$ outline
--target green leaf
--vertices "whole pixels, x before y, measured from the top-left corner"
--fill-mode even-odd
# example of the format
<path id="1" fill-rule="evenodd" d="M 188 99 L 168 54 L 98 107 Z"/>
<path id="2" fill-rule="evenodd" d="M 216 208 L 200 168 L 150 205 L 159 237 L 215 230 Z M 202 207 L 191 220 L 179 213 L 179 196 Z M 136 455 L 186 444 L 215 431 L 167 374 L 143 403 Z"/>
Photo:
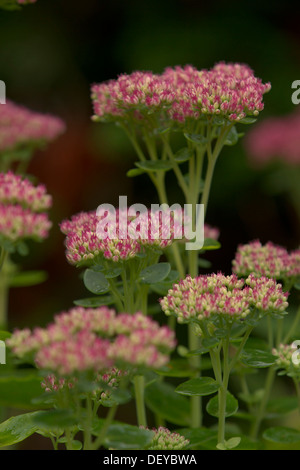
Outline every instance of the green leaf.
<path id="1" fill-rule="evenodd" d="M 270 366 L 274 364 L 276 359 L 273 354 L 269 352 L 261 350 L 255 349 L 247 349 L 242 352 L 241 357 L 241 362 L 245 365 L 249 367 L 261 368 L 265 368 Z"/>
<path id="2" fill-rule="evenodd" d="M 6 339 L 10 338 L 12 334 L 9 332 L 0 330 L 0 339 L 1 341 L 5 341 Z"/>
<path id="3" fill-rule="evenodd" d="M 193 155 L 193 151 L 187 147 L 184 147 L 182 148 L 176 152 L 174 158 L 176 162 L 181 163 L 188 161 Z"/>
<path id="4" fill-rule="evenodd" d="M 29 252 L 29 249 L 27 245 L 24 241 L 21 241 L 16 244 L 16 249 L 18 253 L 22 256 L 27 256 Z"/>
<path id="5" fill-rule="evenodd" d="M 41 383 L 42 379 L 38 373 L 34 369 L 27 371 L 23 370 L 0 374 L 0 405 L 9 407 L 33 410 L 37 408 L 33 401 L 35 398 L 40 396 L 42 392 Z M 46 404 L 43 406 L 39 403 L 38 408 L 44 407 L 48 407 Z"/>
<path id="6" fill-rule="evenodd" d="M 105 275 L 106 279 L 110 279 L 118 277 L 121 274 L 123 270 L 121 267 L 116 267 L 118 268 L 113 268 L 105 270 L 103 273 Z"/>
<path id="7" fill-rule="evenodd" d="M 143 449 L 150 444 L 154 436 L 154 432 L 147 429 L 143 429 L 133 425 L 125 424 L 113 424 L 109 426 L 104 442 L 105 447 L 112 448 L 118 450 Z"/>
<path id="8" fill-rule="evenodd" d="M 203 145 L 207 143 L 207 138 L 201 134 L 185 133 L 184 132 L 184 137 L 189 141 L 197 145 Z"/>
<path id="9" fill-rule="evenodd" d="M 5 421 L 0 424 L 0 447 L 3 447 L 13 445 L 24 440 L 33 434 L 38 430 L 38 426 L 34 421 L 34 417 L 38 416 L 42 411 L 36 411 L 38 412 L 27 413 L 12 417 Z"/>
<path id="10" fill-rule="evenodd" d="M 291 396 L 286 397 L 281 397 L 276 399 L 270 400 L 267 406 L 267 411 L 268 417 L 270 416 L 272 417 L 277 416 L 283 414 L 289 413 L 297 409 L 298 405 L 298 400 L 296 396 L 295 397 Z"/>
<path id="11" fill-rule="evenodd" d="M 221 387 L 213 378 L 209 377 L 200 377 L 198 378 L 193 378 L 181 384 L 176 388 L 176 392 L 183 395 L 192 396 L 204 396 L 212 394 L 216 392 Z"/>
<path id="12" fill-rule="evenodd" d="M 162 418 L 172 423 L 182 426 L 190 426 L 190 403 L 187 398 L 176 393 L 175 388 L 171 384 L 164 382 L 156 381 L 145 388 L 145 400 L 146 404 L 152 412 L 157 414 Z"/>
<path id="13" fill-rule="evenodd" d="M 73 301 L 74 305 L 90 308 L 94 308 L 99 307 L 105 305 L 109 305 L 114 303 L 114 299 L 112 296 L 108 295 L 104 295 L 102 296 L 92 297 L 88 298 L 80 299 Z"/>
<path id="14" fill-rule="evenodd" d="M 300 290 L 300 281 L 297 281 L 293 286 L 296 290 Z"/>
<path id="15" fill-rule="evenodd" d="M 176 431 L 190 441 L 189 446 L 188 444 L 188 449 L 192 449 L 203 450 L 201 449 L 210 450 L 215 450 L 217 441 L 217 433 L 213 429 L 201 428 L 195 428 L 197 429 L 189 428 L 183 428 Z"/>
<path id="16" fill-rule="evenodd" d="M 233 415 L 237 412 L 238 408 L 238 402 L 236 398 L 229 392 L 227 392 L 226 399 L 226 409 L 225 416 L 228 417 Z M 217 394 L 215 397 L 211 398 L 206 407 L 206 410 L 210 415 L 218 418 L 219 416 L 219 398 Z"/>
<path id="17" fill-rule="evenodd" d="M 150 284 L 150 288 L 155 292 L 161 295 L 165 295 L 170 288 L 172 288 L 173 284 L 178 281 L 179 281 L 180 277 L 178 271 L 174 270 L 171 270 L 168 275 L 163 281 L 159 282 L 155 282 L 154 284 Z"/>
<path id="18" fill-rule="evenodd" d="M 127 177 L 135 177 L 145 173 L 145 170 L 138 168 L 132 168 L 134 169 L 130 169 L 126 174 Z"/>
<path id="19" fill-rule="evenodd" d="M 164 262 L 156 264 L 155 264 L 148 267 L 141 271 L 140 276 L 140 281 L 145 284 L 155 284 L 156 282 L 160 282 L 166 278 L 170 272 L 171 268 L 171 264 Z"/>
<path id="20" fill-rule="evenodd" d="M 86 288 L 91 292 L 99 295 L 105 293 L 109 290 L 109 283 L 108 281 L 102 272 L 97 272 L 91 269 L 86 269 L 84 273 L 83 281 Z"/>
<path id="21" fill-rule="evenodd" d="M 234 125 L 230 130 L 227 136 L 225 141 L 225 145 L 232 146 L 234 145 L 238 142 L 239 136 L 235 127 Z"/>
<path id="22" fill-rule="evenodd" d="M 245 124 L 252 124 L 256 122 L 258 120 L 255 118 L 250 117 L 246 117 L 238 121 L 238 123 Z"/>
<path id="23" fill-rule="evenodd" d="M 268 441 L 269 441 L 282 444 L 290 444 L 299 443 L 300 441 L 300 431 L 296 429 L 286 427 L 282 426 L 274 426 L 276 427 L 271 427 L 265 430 L 263 434 L 263 438 Z"/>
<path id="24" fill-rule="evenodd" d="M 198 261 L 198 265 L 200 268 L 209 269 L 211 267 L 212 263 L 209 261 L 205 259 L 201 258 L 199 258 Z"/>
<path id="25" fill-rule="evenodd" d="M 221 246 L 220 242 L 219 242 L 216 240 L 208 238 L 206 238 L 203 245 L 202 250 L 212 250 L 219 249 Z"/>
<path id="26" fill-rule="evenodd" d="M 118 390 L 108 391 L 110 392 L 107 398 L 101 399 L 101 403 L 103 406 L 110 407 L 127 403 L 132 399 L 132 396 L 129 390 L 125 390 L 117 389 Z"/>
<path id="27" fill-rule="evenodd" d="M 157 371 L 157 374 L 170 377 L 189 377 L 194 375 L 196 371 L 188 365 L 186 360 L 182 359 L 173 359 L 175 360 L 171 360 L 168 364 Z"/>
<path id="28" fill-rule="evenodd" d="M 45 411 L 38 414 L 34 415 L 32 419 L 39 429 L 40 428 L 44 430 L 65 429 L 73 426 L 77 424 L 77 420 L 73 411 L 68 409 L 52 409 L 54 410 Z"/>
<path id="29" fill-rule="evenodd" d="M 233 437 L 228 440 L 225 440 L 224 443 L 218 443 L 216 447 L 220 450 L 230 450 L 236 447 L 240 444 L 241 440 L 241 437 Z"/>
<path id="30" fill-rule="evenodd" d="M 156 171 L 167 171 L 172 169 L 174 165 L 170 162 L 164 160 L 160 160 L 152 161 L 147 160 L 147 161 L 140 162 L 136 162 L 135 165 L 140 169 L 151 172 Z"/>
<path id="31" fill-rule="evenodd" d="M 13 273 L 9 278 L 9 286 L 12 287 L 26 287 L 35 285 L 39 284 L 43 282 L 47 279 L 48 275 L 46 271 L 38 270 L 31 270 L 33 271 L 29 271 Z"/>

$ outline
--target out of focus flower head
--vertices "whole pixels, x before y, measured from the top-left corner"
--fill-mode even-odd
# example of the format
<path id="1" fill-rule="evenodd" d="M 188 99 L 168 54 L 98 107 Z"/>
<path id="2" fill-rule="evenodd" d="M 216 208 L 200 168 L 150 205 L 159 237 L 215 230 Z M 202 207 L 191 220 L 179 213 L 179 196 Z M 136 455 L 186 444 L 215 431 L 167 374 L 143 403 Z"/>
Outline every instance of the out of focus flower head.
<path id="1" fill-rule="evenodd" d="M 29 146 L 35 148 L 41 148 L 45 143 L 49 143 L 55 139 L 65 131 L 65 123 L 61 118 L 51 115 L 37 112 L 30 110 L 25 107 L 6 99 L 6 103 L 0 106 L 0 153 L 8 152 L 25 146 Z"/>
<path id="2" fill-rule="evenodd" d="M 245 138 L 245 147 L 250 161 L 259 166 L 263 166 L 274 160 L 278 160 L 293 165 L 300 165 L 300 113 L 297 111 L 284 116 L 268 118 L 256 125 L 250 130 Z"/>

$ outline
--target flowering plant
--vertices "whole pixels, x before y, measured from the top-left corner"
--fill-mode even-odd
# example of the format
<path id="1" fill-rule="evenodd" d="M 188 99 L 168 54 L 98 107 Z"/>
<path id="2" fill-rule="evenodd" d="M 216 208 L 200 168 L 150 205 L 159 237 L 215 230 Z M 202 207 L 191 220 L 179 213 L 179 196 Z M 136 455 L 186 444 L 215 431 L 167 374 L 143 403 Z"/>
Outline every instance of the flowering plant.
<path id="1" fill-rule="evenodd" d="M 300 442 L 300 431 L 279 427 L 268 427 L 270 395 L 278 370 L 284 370 L 294 381 L 299 392 L 299 372 L 286 345 L 295 339 L 300 312 L 292 312 L 290 300 L 299 287 L 300 261 L 298 246 L 290 252 L 271 241 L 264 246 L 258 239 L 237 247 L 231 273 L 200 274 L 200 267 L 207 266 L 206 251 L 221 248 L 219 230 L 206 223 L 207 209 L 215 165 L 224 146 L 236 144 L 242 136 L 239 127 L 254 123 L 264 106 L 263 97 L 271 88 L 269 83 L 264 84 L 247 65 L 221 63 L 208 70 L 198 70 L 192 66 L 166 68 L 161 75 L 140 71 L 121 75 L 115 80 L 92 85 L 93 121 L 113 122 L 127 134 L 138 159 L 135 168 L 127 172 L 130 178 L 146 173 L 154 185 L 161 206 L 156 219 L 150 209 L 138 213 L 119 207 L 116 211 L 92 209 L 61 221 L 60 228 L 65 237 L 66 260 L 80 272 L 88 297 L 74 300 L 75 306 L 54 316 L 53 322 L 44 327 L 27 328 L 3 333 L 8 349 L 9 374 L 6 383 L 8 390 L 17 379 L 28 393 L 27 401 L 22 394 L 18 401 L 30 408 L 28 413 L 10 418 L 0 424 L 0 441 L 2 445 L 16 444 L 35 432 L 50 438 L 55 449 L 64 446 L 68 449 L 146 449 L 150 450 L 195 449 L 259 449 L 285 435 L 292 435 L 295 443 Z M 2 175 L 3 187 L 0 191 L 2 205 L 18 205 L 20 211 L 29 210 L 37 213 L 49 207 L 50 199 L 42 187 L 35 188 L 9 171 Z M 183 230 L 182 210 L 170 210 L 168 228 L 163 217 L 163 208 L 168 205 L 166 173 L 173 172 L 185 202 L 192 209 L 188 217 L 193 226 L 190 249 L 186 250 L 186 234 Z M 4 252 L 8 241 L 14 248 L 15 238 L 23 240 L 27 232 L 7 222 L 1 230 L 1 247 Z M 134 422 L 116 420 L 116 413 L 135 406 Z M 200 211 L 203 224 L 203 240 L 197 239 L 194 218 Z M 262 372 L 263 390 L 257 389 L 250 381 L 255 370 Z M 152 317 L 155 313 L 159 315 L 156 322 Z"/>

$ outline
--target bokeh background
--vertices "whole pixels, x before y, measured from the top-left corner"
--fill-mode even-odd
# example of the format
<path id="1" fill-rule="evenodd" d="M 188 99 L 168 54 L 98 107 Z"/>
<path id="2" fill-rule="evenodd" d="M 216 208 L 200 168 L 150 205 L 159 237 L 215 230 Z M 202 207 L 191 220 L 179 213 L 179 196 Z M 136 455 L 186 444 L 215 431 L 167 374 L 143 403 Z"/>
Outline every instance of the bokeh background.
<path id="1" fill-rule="evenodd" d="M 168 0 L 134 1 L 109 0 L 37 0 L 36 4 L 29 5 L 16 12 L 0 11 L 0 79 L 6 82 L 7 98 L 38 111 L 58 115 L 66 121 L 68 131 L 45 150 L 36 153 L 28 170 L 46 185 L 54 200 L 51 216 L 53 223 L 50 239 L 40 245 L 32 247 L 30 256 L 20 260 L 25 269 L 46 269 L 49 278 L 37 287 L 11 289 L 9 305 L 9 328 L 47 324 L 55 313 L 71 307 L 73 300 L 87 296 L 78 271 L 67 263 L 64 252 L 64 238 L 59 229 L 59 222 L 80 211 L 94 209 L 103 202 L 118 204 L 118 195 L 127 195 L 129 204 L 136 202 L 156 203 L 156 195 L 147 177 L 127 178 L 125 173 L 132 167 L 136 158 L 130 144 L 120 130 L 111 125 L 97 124 L 91 122 L 92 109 L 90 97 L 90 84 L 117 77 L 121 73 L 142 69 L 161 73 L 166 66 L 191 64 L 199 68 L 209 68 L 221 60 L 247 63 L 264 82 L 270 81 L 273 89 L 265 97 L 265 109 L 258 119 L 287 114 L 296 110 L 291 98 L 293 81 L 300 78 L 300 33 L 298 12 L 287 2 L 253 0 L 249 2 L 234 1 Z M 207 221 L 220 229 L 222 249 L 208 254 L 213 269 L 229 272 L 237 245 L 258 238 L 264 243 L 270 240 L 292 249 L 299 247 L 300 223 L 287 184 L 284 193 L 271 184 L 274 164 L 259 169 L 253 165 L 241 139 L 236 146 L 225 148 L 217 165 L 213 183 Z M 168 189 L 175 202 L 178 191 L 171 179 Z M 283 162 L 276 169 L 285 167 Z"/>

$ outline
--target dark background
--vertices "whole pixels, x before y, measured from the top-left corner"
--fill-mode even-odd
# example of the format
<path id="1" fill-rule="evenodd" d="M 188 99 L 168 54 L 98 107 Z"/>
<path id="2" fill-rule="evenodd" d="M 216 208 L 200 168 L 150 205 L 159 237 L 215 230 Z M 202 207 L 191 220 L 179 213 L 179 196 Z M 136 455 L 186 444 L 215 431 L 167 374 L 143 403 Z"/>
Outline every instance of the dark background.
<path id="1" fill-rule="evenodd" d="M 20 260 L 25 269 L 46 269 L 49 274 L 48 280 L 37 287 L 12 289 L 10 293 L 9 314 L 10 328 L 46 324 L 58 311 L 71 308 L 73 300 L 88 295 L 80 280 L 78 270 L 67 263 L 64 252 L 64 238 L 59 229 L 59 222 L 80 211 L 94 209 L 103 202 L 118 204 L 118 195 L 127 195 L 129 204 L 136 202 L 156 202 L 156 195 L 150 182 L 144 178 L 131 179 L 126 177 L 126 171 L 131 168 L 136 158 L 126 137 L 115 126 L 91 123 L 92 108 L 90 97 L 90 85 L 139 69 L 160 73 L 168 66 L 192 64 L 198 68 L 210 68 L 220 60 L 247 63 L 264 82 L 270 81 L 273 89 L 265 97 L 265 109 L 258 120 L 274 115 L 283 115 L 296 110 L 291 101 L 291 83 L 300 77 L 300 39 L 299 16 L 292 3 L 275 1 L 271 2 L 253 0 L 249 2 L 234 1 L 166 0 L 137 1 L 65 0 L 38 0 L 36 4 L 29 5 L 17 12 L 0 11 L 0 79 L 6 81 L 7 97 L 34 110 L 58 115 L 67 122 L 67 132 L 44 151 L 36 153 L 28 171 L 46 185 L 54 200 L 51 216 L 53 224 L 50 238 L 40 245 L 32 245 L 29 257 Z M 274 167 L 255 168 L 250 162 L 242 140 L 234 147 L 226 147 L 217 164 L 208 213 L 207 221 L 220 228 L 222 249 L 208 255 L 213 269 L 229 272 L 237 245 L 258 238 L 264 243 L 270 240 L 292 249 L 299 245 L 300 225 L 296 210 L 290 199 L 289 191 L 275 194 L 268 183 Z M 177 189 L 171 179 L 168 189 L 176 200 Z M 243 131 L 250 129 L 244 125 Z"/>

